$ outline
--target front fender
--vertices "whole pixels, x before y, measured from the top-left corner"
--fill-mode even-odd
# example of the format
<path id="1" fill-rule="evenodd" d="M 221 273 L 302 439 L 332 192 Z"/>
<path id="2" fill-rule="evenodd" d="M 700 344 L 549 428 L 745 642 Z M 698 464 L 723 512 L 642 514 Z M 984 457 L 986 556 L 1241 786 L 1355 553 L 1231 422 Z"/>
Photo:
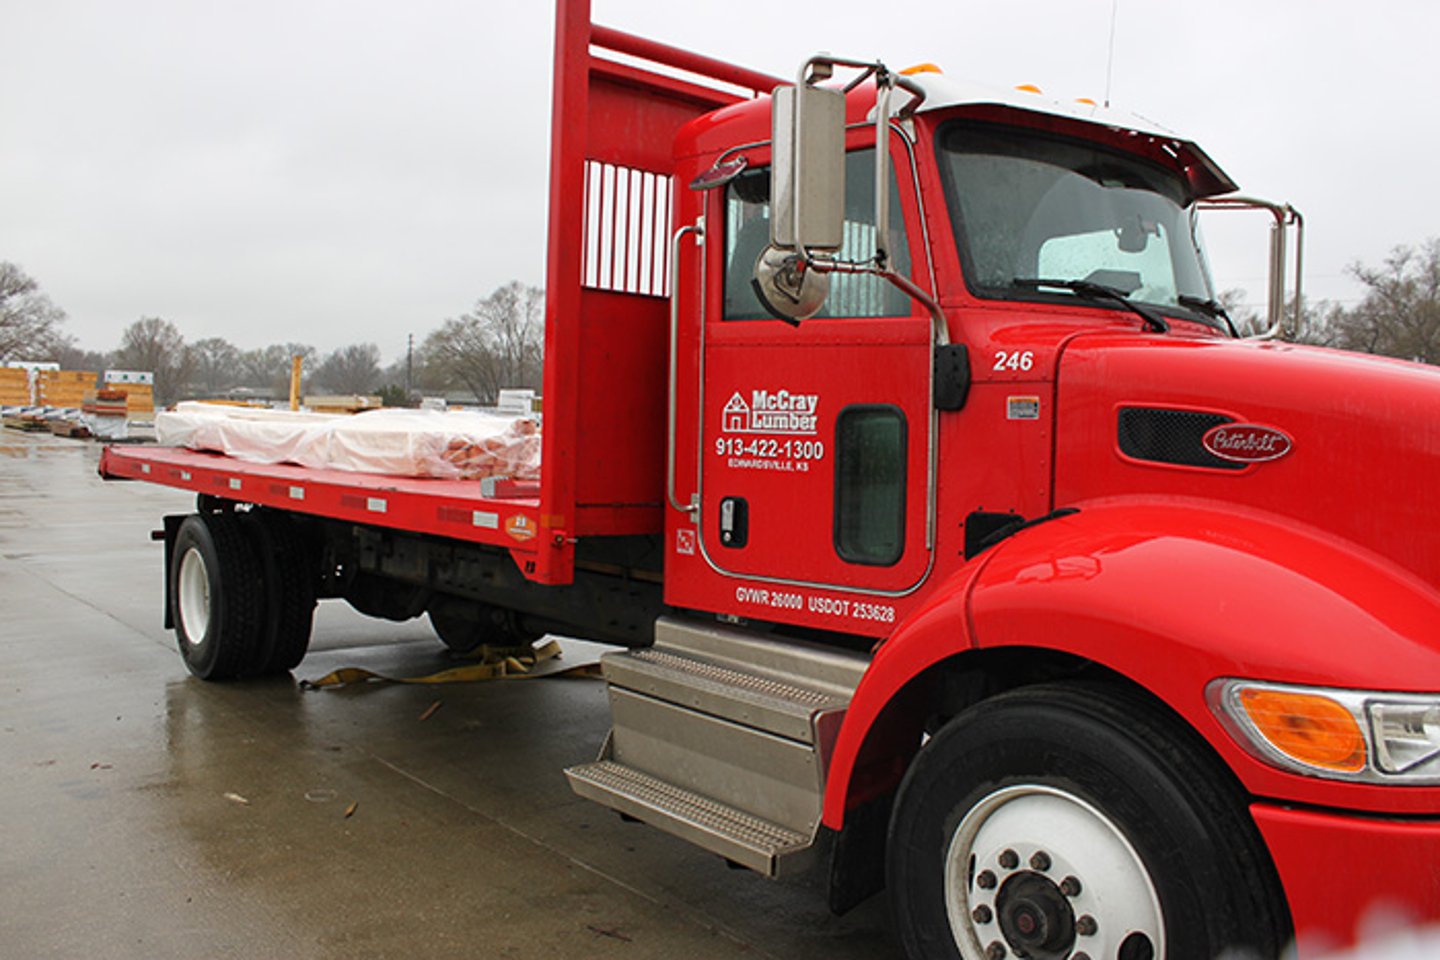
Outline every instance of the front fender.
<path id="1" fill-rule="evenodd" d="M 1414 692 L 1440 691 L 1440 596 L 1434 588 L 1370 552 L 1284 518 L 1198 502 L 1128 500 L 1082 504 L 1079 513 L 1024 530 L 964 569 L 882 647 L 857 691 L 839 738 L 827 790 L 826 824 L 842 822 L 850 776 L 888 701 L 931 666 L 975 649 L 1035 648 L 1072 655 L 1127 678 L 1170 707 L 1207 740 L 1253 795 L 1274 799 L 1377 812 L 1440 813 L 1440 789 L 1382 787 L 1334 782 L 1279 771 L 1251 756 L 1231 739 L 1207 705 L 1204 688 L 1217 677 L 1240 677 L 1322 686 Z"/>
<path id="2" fill-rule="evenodd" d="M 853 695 L 831 755 L 827 775 L 823 822 L 833 829 L 841 829 L 846 809 L 888 787 L 898 776 L 897 764 L 906 764 L 917 745 L 916 738 L 900 730 L 893 738 L 877 728 L 877 721 L 902 691 L 936 664 L 972 647 L 968 611 L 970 591 L 991 555 L 982 555 L 935 587 L 931 596 L 881 645 Z M 860 759 L 864 750 L 878 766 L 873 790 Z"/>

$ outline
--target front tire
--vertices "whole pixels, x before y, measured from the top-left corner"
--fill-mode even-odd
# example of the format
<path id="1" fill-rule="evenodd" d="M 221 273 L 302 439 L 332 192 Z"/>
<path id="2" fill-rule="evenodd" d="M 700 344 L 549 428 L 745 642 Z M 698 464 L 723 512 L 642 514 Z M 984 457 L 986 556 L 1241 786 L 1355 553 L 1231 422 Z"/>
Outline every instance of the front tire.
<path id="1" fill-rule="evenodd" d="M 911 958 L 1069 960 L 1081 955 L 1097 960 L 1211 960 L 1220 955 L 1274 958 L 1288 939 L 1288 926 L 1278 879 L 1245 807 L 1245 797 L 1226 772 L 1185 730 L 1143 700 L 1097 687 L 1057 684 L 1020 689 L 973 706 L 948 723 L 922 749 L 901 785 L 890 827 L 886 878 L 900 936 Z"/>
<path id="2" fill-rule="evenodd" d="M 234 678 L 247 670 L 255 657 L 264 608 L 264 595 L 260 566 L 254 548 L 236 516 L 227 512 L 187 516 L 177 531 L 170 574 L 172 617 L 180 653 L 189 671 L 201 680 L 222 680 Z"/>

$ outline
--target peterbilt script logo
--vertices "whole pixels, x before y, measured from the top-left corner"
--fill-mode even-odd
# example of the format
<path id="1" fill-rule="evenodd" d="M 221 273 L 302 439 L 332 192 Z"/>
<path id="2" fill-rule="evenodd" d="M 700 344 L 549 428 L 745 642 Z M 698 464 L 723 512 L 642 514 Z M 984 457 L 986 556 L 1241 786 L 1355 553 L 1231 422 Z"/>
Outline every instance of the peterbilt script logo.
<path id="1" fill-rule="evenodd" d="M 1212 455 L 1232 462 L 1253 463 L 1277 460 L 1290 452 L 1292 448 L 1291 438 L 1280 430 L 1253 424 L 1223 424 L 1208 431 L 1202 439 L 1203 446 Z"/>
<path id="2" fill-rule="evenodd" d="M 752 390 L 748 402 L 741 392 L 736 392 L 722 410 L 722 431 L 729 433 L 754 433 L 812 435 L 817 432 L 817 419 L 818 395 L 793 393 L 786 391 Z"/>

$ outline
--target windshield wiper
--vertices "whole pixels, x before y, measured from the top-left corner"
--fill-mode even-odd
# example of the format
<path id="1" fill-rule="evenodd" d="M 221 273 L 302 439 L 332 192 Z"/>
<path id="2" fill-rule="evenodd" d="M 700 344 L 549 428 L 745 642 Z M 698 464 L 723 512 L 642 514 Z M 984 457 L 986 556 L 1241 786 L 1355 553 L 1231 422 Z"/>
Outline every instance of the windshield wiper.
<path id="1" fill-rule="evenodd" d="M 1239 339 L 1240 335 L 1227 311 L 1218 301 L 1184 294 L 1180 294 L 1176 297 L 1179 304 L 1198 311 L 1213 319 L 1223 320 L 1232 337 Z"/>
<path id="2" fill-rule="evenodd" d="M 1163 333 L 1169 332 L 1170 326 L 1163 316 L 1142 304 L 1130 300 L 1122 290 L 1102 284 L 1084 280 L 1039 278 L 1014 278 L 1013 284 L 1020 287 L 1065 289 L 1087 300 L 1113 302 L 1133 312 L 1142 318 L 1151 329 Z"/>

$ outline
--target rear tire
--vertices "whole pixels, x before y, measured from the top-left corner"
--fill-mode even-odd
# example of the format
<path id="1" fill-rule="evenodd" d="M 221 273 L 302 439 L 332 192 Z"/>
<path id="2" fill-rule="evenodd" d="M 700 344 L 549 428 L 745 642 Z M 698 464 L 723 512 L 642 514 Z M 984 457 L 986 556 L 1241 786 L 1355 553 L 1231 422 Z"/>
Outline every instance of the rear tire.
<path id="1" fill-rule="evenodd" d="M 1279 882 L 1237 784 L 1191 735 L 1145 701 L 1100 687 L 1058 684 L 1024 688 L 975 705 L 948 723 L 922 749 L 902 783 L 891 822 L 887 853 L 887 883 L 898 930 L 908 957 L 970 960 L 1022 956 L 1035 960 L 1067 960 L 1081 953 L 1098 960 L 1211 960 L 1218 956 L 1274 958 L 1288 941 L 1289 923 Z"/>
<path id="2" fill-rule="evenodd" d="M 263 571 L 265 604 L 254 660 L 246 673 L 263 676 L 287 673 L 298 665 L 306 654 L 312 631 L 318 567 L 293 521 L 282 514 L 253 511 L 242 516 L 242 524 L 256 546 Z"/>
<path id="3" fill-rule="evenodd" d="M 186 517 L 177 531 L 170 574 L 171 612 L 180 653 L 189 671 L 201 680 L 226 680 L 238 676 L 251 665 L 256 652 L 264 609 L 264 595 L 259 561 L 247 534 L 234 514 L 214 513 Z"/>
<path id="4" fill-rule="evenodd" d="M 543 635 L 524 628 L 515 612 L 484 603 L 451 597 L 436 597 L 432 601 L 427 612 L 433 629 L 441 641 L 453 652 L 461 654 L 470 653 L 487 643 L 498 646 L 511 647 L 521 646 L 531 643 Z"/>

